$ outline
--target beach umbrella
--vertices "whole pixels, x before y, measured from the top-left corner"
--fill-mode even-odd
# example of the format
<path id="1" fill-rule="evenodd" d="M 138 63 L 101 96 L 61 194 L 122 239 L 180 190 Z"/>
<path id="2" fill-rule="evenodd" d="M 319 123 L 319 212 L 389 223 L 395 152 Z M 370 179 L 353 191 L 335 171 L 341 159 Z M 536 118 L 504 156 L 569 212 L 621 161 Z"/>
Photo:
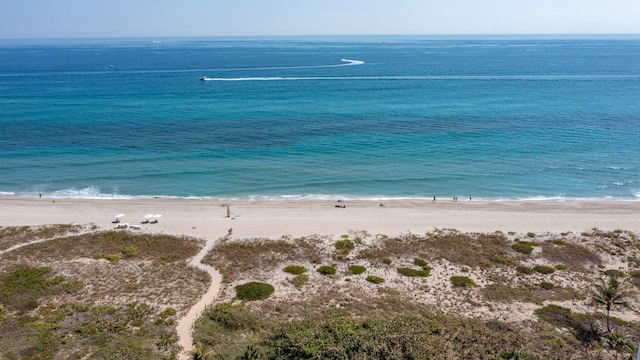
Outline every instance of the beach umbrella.
<path id="1" fill-rule="evenodd" d="M 123 214 L 119 214 L 115 215 L 116 218 L 120 218 L 126 216 Z"/>
<path id="2" fill-rule="evenodd" d="M 148 219 L 152 218 L 155 216 L 152 214 L 147 214 L 143 216 L 145 217 L 143 218 Z"/>
<path id="3" fill-rule="evenodd" d="M 158 214 L 157 215 L 153 215 L 154 218 L 159 218 L 163 216 L 159 214 Z"/>

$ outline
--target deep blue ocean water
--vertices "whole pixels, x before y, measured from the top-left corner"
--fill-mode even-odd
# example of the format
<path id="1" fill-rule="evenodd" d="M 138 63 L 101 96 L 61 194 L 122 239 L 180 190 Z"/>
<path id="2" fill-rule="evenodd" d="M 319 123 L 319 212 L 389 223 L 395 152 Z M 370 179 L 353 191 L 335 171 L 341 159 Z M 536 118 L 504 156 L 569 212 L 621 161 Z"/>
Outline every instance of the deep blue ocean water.
<path id="1" fill-rule="evenodd" d="M 257 198 L 410 198 L 453 197 L 496 200 L 511 199 L 543 199 L 640 200 L 640 38 L 577 37 L 448 38 L 447 37 L 402 37 L 126 39 L 0 41 L 0 195 L 76 197 L 203 197 L 240 199 Z"/>

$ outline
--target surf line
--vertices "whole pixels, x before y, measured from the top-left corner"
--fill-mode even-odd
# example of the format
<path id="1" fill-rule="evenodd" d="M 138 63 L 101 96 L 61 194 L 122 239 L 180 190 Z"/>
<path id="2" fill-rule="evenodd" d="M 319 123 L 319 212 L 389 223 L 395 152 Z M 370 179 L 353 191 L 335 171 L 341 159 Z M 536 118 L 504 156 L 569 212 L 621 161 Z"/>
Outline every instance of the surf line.
<path id="1" fill-rule="evenodd" d="M 286 80 L 305 80 L 322 79 L 317 77 L 249 77 L 227 78 L 214 78 L 203 76 L 199 80 L 206 81 L 263 81 Z M 310 68 L 333 67 L 350 66 L 357 65 L 361 65 L 365 63 L 365 61 L 342 58 L 341 61 L 343 64 L 326 65 L 314 66 L 310 66 L 290 67 L 293 68 Z"/>

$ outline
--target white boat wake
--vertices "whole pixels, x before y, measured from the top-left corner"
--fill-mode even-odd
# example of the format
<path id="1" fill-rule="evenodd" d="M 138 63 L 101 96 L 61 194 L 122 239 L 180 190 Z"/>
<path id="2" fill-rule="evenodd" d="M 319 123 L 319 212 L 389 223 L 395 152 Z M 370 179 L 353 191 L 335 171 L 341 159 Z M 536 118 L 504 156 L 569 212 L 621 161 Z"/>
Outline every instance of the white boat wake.
<path id="1" fill-rule="evenodd" d="M 347 64 L 342 64 L 342 66 L 355 65 L 361 65 L 365 63 L 364 61 L 356 60 L 352 60 L 344 58 L 342 58 L 341 61 L 343 62 L 347 62 Z"/>
<path id="2" fill-rule="evenodd" d="M 226 78 L 210 77 L 202 76 L 199 80 L 206 81 L 266 81 L 299 80 L 314 80 L 333 79 L 337 79 L 334 77 L 246 77 Z M 359 60 L 355 60 L 343 58 L 341 60 L 342 64 L 325 65 L 315 66 L 302 66 L 279 68 L 263 68 L 266 69 L 293 69 L 316 68 L 338 67 L 360 65 L 364 64 L 366 62 Z"/>

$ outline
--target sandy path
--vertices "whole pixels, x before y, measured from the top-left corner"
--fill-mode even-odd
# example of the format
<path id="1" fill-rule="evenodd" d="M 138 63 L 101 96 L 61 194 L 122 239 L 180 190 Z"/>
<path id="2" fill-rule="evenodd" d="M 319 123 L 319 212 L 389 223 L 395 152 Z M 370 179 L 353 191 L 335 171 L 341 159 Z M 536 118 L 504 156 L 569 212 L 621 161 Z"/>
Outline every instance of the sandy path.
<path id="1" fill-rule="evenodd" d="M 205 308 L 214 301 L 220 289 L 222 278 L 221 274 L 217 270 L 210 266 L 206 265 L 201 262 L 205 255 L 210 251 L 216 240 L 207 239 L 206 244 L 200 252 L 196 256 L 192 258 L 189 264 L 190 265 L 206 271 L 210 275 L 212 280 L 208 290 L 202 297 L 187 313 L 177 324 L 177 331 L 179 342 L 183 349 L 183 352 L 179 354 L 179 359 L 186 360 L 190 359 L 189 351 L 192 350 L 193 337 L 191 329 L 195 321 Z"/>

